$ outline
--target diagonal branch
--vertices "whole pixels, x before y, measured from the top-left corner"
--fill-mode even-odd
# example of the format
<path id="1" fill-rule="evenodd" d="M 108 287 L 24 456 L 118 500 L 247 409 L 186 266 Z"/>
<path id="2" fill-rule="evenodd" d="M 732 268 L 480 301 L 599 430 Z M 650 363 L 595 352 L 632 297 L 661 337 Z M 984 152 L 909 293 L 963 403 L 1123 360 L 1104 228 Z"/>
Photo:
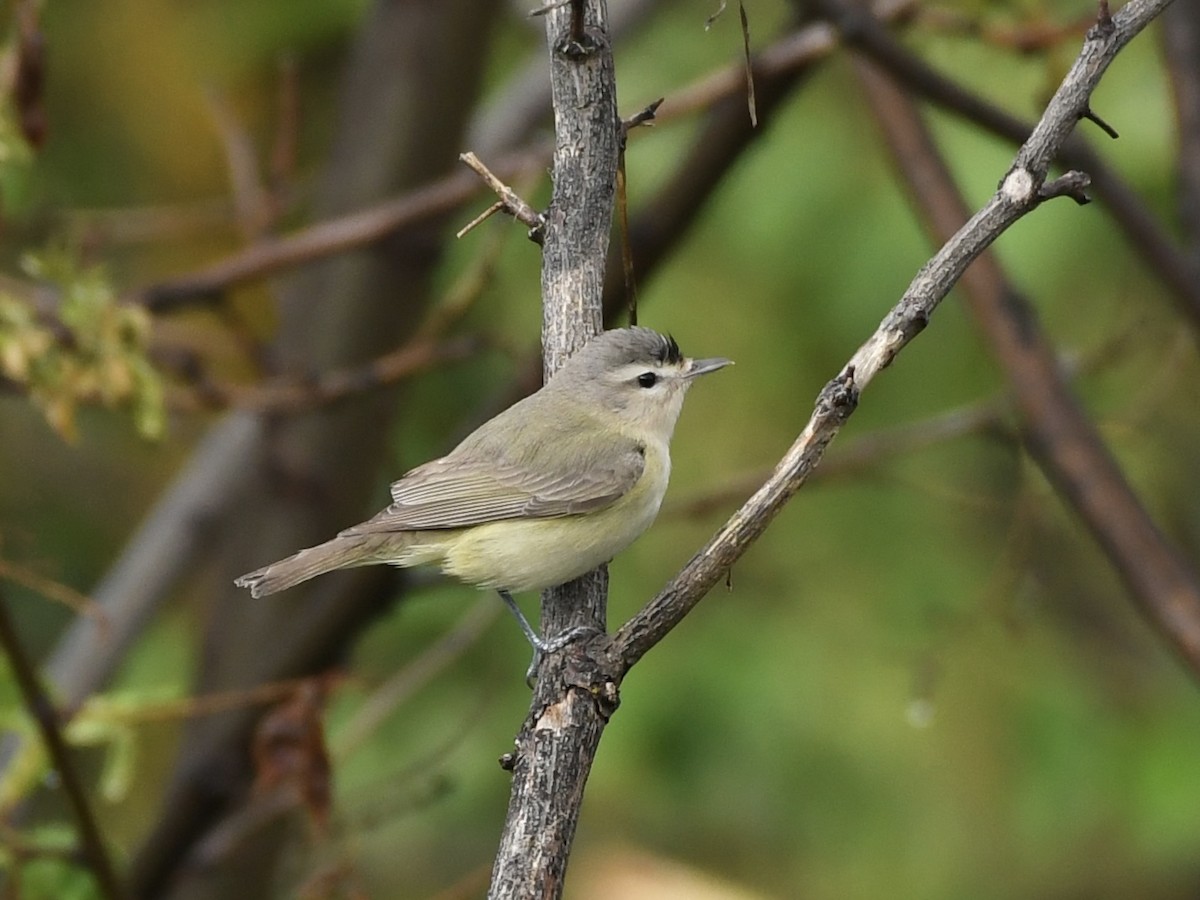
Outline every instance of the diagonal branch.
<path id="1" fill-rule="evenodd" d="M 1056 143 L 1055 156 L 1060 163 L 1090 173 L 1096 194 L 1101 198 L 1130 243 L 1141 254 L 1150 269 L 1169 287 L 1178 308 L 1190 321 L 1194 331 L 1200 331 L 1200 269 L 1181 252 L 1134 190 L 1076 133 Z M 1030 124 L 992 104 L 945 77 L 901 45 L 877 20 L 851 5 L 833 0 L 823 0 L 825 14 L 838 25 L 844 43 L 866 54 L 915 93 L 1010 141 L 1022 143 L 1032 134 Z M 1068 125 L 1091 111 L 1085 101 Z M 1128 21 L 1124 9 L 1110 21 Z M 1114 39 L 1125 40 L 1124 32 L 1114 33 Z"/>
<path id="2" fill-rule="evenodd" d="M 264 240 L 195 271 L 145 287 L 133 297 L 155 312 L 167 312 L 210 299 L 233 285 L 269 276 L 312 261 L 370 243 L 460 207 L 484 190 L 478 179 L 459 171 L 375 205 L 328 218 L 290 234 Z M 761 114 L 764 79 L 782 80 L 833 52 L 839 46 L 838 35 L 827 23 L 816 23 L 797 30 L 763 49 L 753 60 L 758 106 Z M 665 123 L 713 106 L 732 96 L 739 98 L 744 121 L 744 67 L 736 63 L 706 75 L 673 93 L 655 118 Z M 489 166 L 497 177 L 510 181 L 519 181 L 544 171 L 552 149 L 547 142 L 533 142 L 524 148 L 500 155 Z M 881 0 L 873 7 L 881 20 L 898 19 L 915 0 Z M 482 147 L 490 147 L 489 141 L 479 138 Z M 491 143 L 506 143 L 493 137 Z"/>
<path id="3" fill-rule="evenodd" d="M 0 646 L 8 658 L 13 675 L 26 707 L 35 721 L 52 764 L 62 784 L 68 805 L 75 817 L 85 857 L 105 900 L 117 900 L 125 896 L 89 801 L 83 781 L 72 759 L 61 729 L 57 709 L 41 685 L 32 661 L 22 645 L 8 610 L 8 598 L 0 590 Z"/>
<path id="4" fill-rule="evenodd" d="M 476 355 L 484 343 L 478 336 L 464 335 L 442 341 L 423 338 L 416 338 L 385 354 L 371 359 L 365 364 L 337 369 L 307 379 L 279 378 L 261 384 L 248 386 L 215 381 L 204 378 L 193 387 L 172 393 L 168 401 L 172 409 L 187 412 L 209 409 L 234 408 L 272 415 L 292 415 L 348 400 L 366 392 L 392 385 L 445 363 L 462 361 Z"/>
<path id="5" fill-rule="evenodd" d="M 288 236 L 264 240 L 192 273 L 144 288 L 136 298 L 154 312 L 168 312 L 222 292 L 230 285 L 271 275 L 305 263 L 377 241 L 405 227 L 426 221 L 460 206 L 484 188 L 477 178 L 463 171 L 431 182 L 382 203 L 345 214 L 333 216 Z M 547 152 L 545 145 L 535 145 L 530 148 L 508 154 L 492 164 L 493 171 L 501 178 L 517 180 L 544 169 Z"/>
<path id="6" fill-rule="evenodd" d="M 1087 526 L 1124 581 L 1144 615 L 1195 672 L 1200 676 L 1200 578 L 1159 530 L 1071 392 L 1053 347 L 1038 324 L 1035 311 L 1008 281 L 994 254 L 984 254 L 963 278 L 968 305 L 1009 382 L 1020 414 L 1026 447 L 1058 493 Z M 856 67 L 897 164 L 909 186 L 931 236 L 940 239 L 951 232 L 967 215 L 966 206 L 913 104 L 890 77 L 869 62 L 859 61 Z"/>
<path id="7" fill-rule="evenodd" d="M 961 228 L 921 270 L 876 331 L 821 392 L 812 417 L 771 476 L 647 606 L 616 632 L 606 650 L 618 675 L 622 675 L 667 634 L 717 584 L 803 484 L 854 409 L 860 393 L 925 326 L 934 311 L 971 262 L 1005 230 L 1043 202 L 1040 192 L 1051 163 L 1080 117 L 1101 76 L 1118 52 L 1167 5 L 1168 0 L 1132 0 L 1105 26 L 1090 29 L 1081 52 L 992 198 Z"/>

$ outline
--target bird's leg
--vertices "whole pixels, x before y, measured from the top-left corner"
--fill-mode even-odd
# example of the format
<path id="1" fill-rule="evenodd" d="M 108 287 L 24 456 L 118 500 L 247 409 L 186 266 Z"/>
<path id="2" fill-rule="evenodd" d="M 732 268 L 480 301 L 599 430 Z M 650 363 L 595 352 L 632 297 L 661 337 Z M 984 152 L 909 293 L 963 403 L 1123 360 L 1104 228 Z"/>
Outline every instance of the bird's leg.
<path id="1" fill-rule="evenodd" d="M 498 590 L 500 597 L 516 618 L 521 629 L 534 650 L 534 655 L 526 674 L 526 683 L 532 687 L 543 654 L 556 652 L 576 640 L 584 636 L 597 633 L 597 629 L 591 626 L 581 625 L 566 630 L 548 640 L 541 637 L 528 621 L 509 592 L 505 590 Z"/>

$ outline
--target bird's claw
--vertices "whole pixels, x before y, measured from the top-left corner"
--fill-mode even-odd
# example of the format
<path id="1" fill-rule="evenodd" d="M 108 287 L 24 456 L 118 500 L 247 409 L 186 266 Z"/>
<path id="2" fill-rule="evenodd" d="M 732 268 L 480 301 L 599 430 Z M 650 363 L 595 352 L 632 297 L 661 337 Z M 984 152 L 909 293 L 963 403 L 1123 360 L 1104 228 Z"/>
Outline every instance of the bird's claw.
<path id="1" fill-rule="evenodd" d="M 545 654 L 553 653 L 563 649 L 571 643 L 585 637 L 602 633 L 601 629 L 588 625 L 579 625 L 566 630 L 548 639 L 538 638 L 536 642 L 532 642 L 534 649 L 533 657 L 526 673 L 526 684 L 531 690 L 534 686 L 542 659 Z"/>

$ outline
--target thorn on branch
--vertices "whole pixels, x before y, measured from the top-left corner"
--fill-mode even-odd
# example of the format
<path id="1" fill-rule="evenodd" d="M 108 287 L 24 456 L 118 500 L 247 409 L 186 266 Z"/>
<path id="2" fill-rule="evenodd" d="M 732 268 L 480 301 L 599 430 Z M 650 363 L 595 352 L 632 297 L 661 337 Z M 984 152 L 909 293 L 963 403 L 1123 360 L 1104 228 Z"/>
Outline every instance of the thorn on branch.
<path id="1" fill-rule="evenodd" d="M 530 11 L 529 17 L 539 17 L 568 6 L 571 8 L 571 17 L 566 34 L 555 43 L 554 50 L 572 60 L 582 59 L 607 46 L 607 40 L 599 30 L 586 28 L 584 0 L 556 0 Z"/>
<path id="2" fill-rule="evenodd" d="M 621 123 L 622 137 L 626 136 L 631 129 L 644 125 L 652 126 L 655 119 L 657 111 L 666 98 L 660 98 L 648 104 L 645 108 L 626 119 L 623 119 Z"/>
<path id="3" fill-rule="evenodd" d="M 1118 132 L 1109 124 L 1093 112 L 1089 105 L 1084 107 L 1079 117 L 1090 121 L 1096 125 L 1110 137 L 1115 140 L 1119 138 Z"/>
<path id="4" fill-rule="evenodd" d="M 1073 170 L 1043 184 L 1038 193 L 1039 202 L 1062 196 L 1069 196 L 1079 205 L 1085 205 L 1091 202 L 1091 197 L 1085 192 L 1091 183 L 1090 176 L 1085 173 Z"/>
<path id="5" fill-rule="evenodd" d="M 1087 31 L 1087 40 L 1105 40 L 1114 33 L 1115 27 L 1109 5 L 1108 0 L 1099 0 L 1095 24 Z"/>
<path id="6" fill-rule="evenodd" d="M 503 201 L 497 200 L 492 204 L 483 212 L 458 231 L 456 233 L 456 238 L 460 239 L 476 227 L 496 213 L 504 209 L 505 205 Z"/>
<path id="7" fill-rule="evenodd" d="M 502 210 L 529 227 L 529 239 L 540 245 L 542 241 L 545 223 L 544 216 L 536 211 L 484 165 L 473 152 L 460 153 L 460 160 L 477 173 L 486 184 L 497 194 L 500 200 L 458 232 L 456 237 L 460 238 L 496 212 Z"/>

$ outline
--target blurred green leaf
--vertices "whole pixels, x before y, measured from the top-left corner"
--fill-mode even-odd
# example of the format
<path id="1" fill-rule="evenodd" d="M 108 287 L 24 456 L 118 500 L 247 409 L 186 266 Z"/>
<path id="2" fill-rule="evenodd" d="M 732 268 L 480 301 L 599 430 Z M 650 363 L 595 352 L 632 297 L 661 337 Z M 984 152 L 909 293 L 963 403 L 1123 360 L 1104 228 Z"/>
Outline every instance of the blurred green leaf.
<path id="1" fill-rule="evenodd" d="M 31 278 L 57 287 L 61 298 L 55 310 L 63 331 L 34 310 L 30 302 L 10 294 L 0 293 L 0 373 L 25 388 L 50 424 L 67 440 L 76 439 L 76 412 L 82 404 L 129 409 L 139 434 L 148 439 L 160 439 L 165 429 L 165 399 L 162 379 L 147 357 L 151 325 L 149 314 L 140 307 L 120 302 L 103 266 L 79 266 L 74 253 L 57 247 L 40 253 L 25 253 L 21 267 Z"/>

